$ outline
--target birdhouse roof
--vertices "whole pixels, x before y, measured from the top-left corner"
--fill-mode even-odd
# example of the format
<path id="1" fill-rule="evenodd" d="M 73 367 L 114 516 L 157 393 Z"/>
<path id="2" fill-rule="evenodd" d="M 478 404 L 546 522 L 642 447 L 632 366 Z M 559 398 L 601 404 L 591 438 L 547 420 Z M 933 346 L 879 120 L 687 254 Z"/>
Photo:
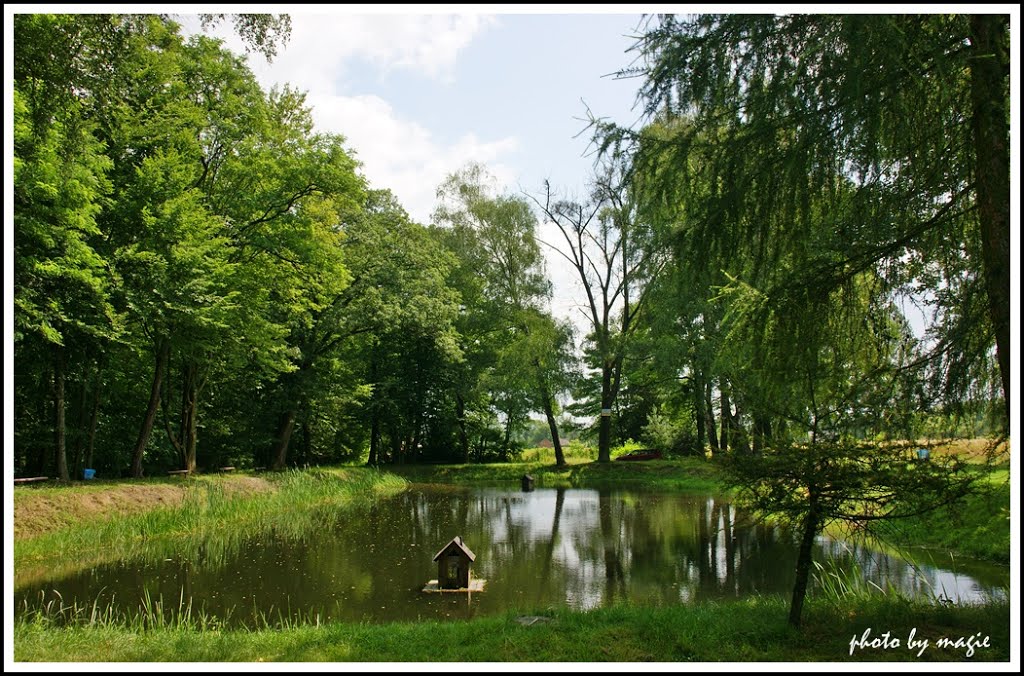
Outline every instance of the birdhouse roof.
<path id="1" fill-rule="evenodd" d="M 433 557 L 433 561 L 436 561 L 445 554 L 445 552 L 454 546 L 458 548 L 469 560 L 471 562 L 475 560 L 475 555 L 464 543 L 461 536 L 457 536 L 448 543 Z"/>

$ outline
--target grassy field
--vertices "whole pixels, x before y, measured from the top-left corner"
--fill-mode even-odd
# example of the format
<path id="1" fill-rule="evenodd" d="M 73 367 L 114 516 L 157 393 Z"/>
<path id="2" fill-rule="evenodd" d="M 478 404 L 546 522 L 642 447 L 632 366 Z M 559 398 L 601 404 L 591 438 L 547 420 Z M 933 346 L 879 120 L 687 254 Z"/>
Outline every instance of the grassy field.
<path id="1" fill-rule="evenodd" d="M 16 661 L 262 662 L 616 662 L 943 661 L 1007 661 L 1010 657 L 1009 608 L 1004 604 L 958 608 L 913 604 L 897 598 L 878 598 L 838 604 L 820 599 L 808 602 L 803 628 L 797 631 L 786 624 L 787 602 L 782 599 L 765 597 L 727 603 L 705 603 L 656 608 L 620 606 L 581 612 L 554 609 L 527 615 L 516 613 L 468 621 L 373 624 L 306 624 L 251 630 L 198 629 L 183 623 L 144 626 L 144 622 L 100 621 L 84 626 L 54 627 L 46 617 L 16 621 L 13 631 Z M 928 648 L 907 649 L 911 631 L 917 641 L 928 639 Z M 889 648 L 870 642 L 889 632 Z M 864 647 L 851 649 L 852 638 L 864 639 L 869 631 Z M 968 639 L 989 645 L 971 649 Z M 937 644 L 944 637 L 951 643 L 945 649 Z"/>

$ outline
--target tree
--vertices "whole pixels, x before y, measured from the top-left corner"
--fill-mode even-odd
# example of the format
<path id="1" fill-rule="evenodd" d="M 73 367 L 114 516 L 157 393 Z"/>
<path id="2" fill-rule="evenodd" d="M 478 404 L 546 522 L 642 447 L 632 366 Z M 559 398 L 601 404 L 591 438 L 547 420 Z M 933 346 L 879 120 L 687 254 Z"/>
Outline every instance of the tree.
<path id="1" fill-rule="evenodd" d="M 622 366 L 626 346 L 640 324 L 650 282 L 664 265 L 664 259 L 649 245 L 649 230 L 637 217 L 636 204 L 626 182 L 627 166 L 616 158 L 595 175 L 591 199 L 587 204 L 555 199 L 549 183 L 545 183 L 544 202 L 534 199 L 548 220 L 556 226 L 563 239 L 557 243 L 545 243 L 559 254 L 577 272 L 587 298 L 583 308 L 591 329 L 588 338 L 593 345 L 592 353 L 600 379 L 599 462 L 610 462 L 611 423 L 610 414 L 621 386 Z"/>
<path id="2" fill-rule="evenodd" d="M 234 29 L 247 45 L 247 49 L 253 49 L 262 53 L 269 62 L 277 55 L 278 42 L 286 46 L 291 34 L 291 17 L 287 14 L 274 15 L 241 13 L 228 15 L 221 13 L 201 13 L 199 16 L 204 29 L 215 26 L 229 16 Z"/>
<path id="3" fill-rule="evenodd" d="M 691 249 L 749 257 L 749 274 L 770 274 L 778 257 L 799 246 L 810 252 L 804 283 L 824 294 L 864 271 L 876 271 L 893 292 L 921 298 L 933 309 L 931 363 L 944 385 L 947 399 L 955 402 L 973 380 L 986 378 L 992 344 L 1001 377 L 1007 423 L 1010 401 L 1009 379 L 1008 16 L 991 15 L 702 15 L 690 18 L 660 17 L 636 44 L 642 64 L 621 74 L 644 78 L 639 94 L 648 114 L 663 121 L 686 120 L 672 137 L 657 144 L 652 136 L 595 121 L 603 149 L 635 148 L 634 166 L 658 177 L 663 197 L 685 208 L 684 222 L 692 232 Z M 808 229 L 824 221 L 830 225 L 830 236 L 812 237 Z M 723 257 L 707 256 L 713 270 Z"/>
<path id="4" fill-rule="evenodd" d="M 435 220 L 446 225 L 448 238 L 464 265 L 456 283 L 463 292 L 466 337 L 475 347 L 469 353 L 479 355 L 477 381 L 490 392 L 492 402 L 505 414 L 504 446 L 508 447 L 513 437 L 514 428 L 526 422 L 530 409 L 544 411 L 552 431 L 558 465 L 564 464 L 554 415 L 556 394 L 565 388 L 565 371 L 569 366 L 565 356 L 545 354 L 545 350 L 572 350 L 571 334 L 554 325 L 543 309 L 551 293 L 544 269 L 541 251 L 536 236 L 537 220 L 528 202 L 515 196 L 495 194 L 491 179 L 483 166 L 472 164 L 448 178 L 438 191 L 440 203 L 435 213 Z M 463 432 L 464 453 L 468 458 L 468 439 Z M 460 402 L 468 399 L 460 393 Z"/>
<path id="5" fill-rule="evenodd" d="M 529 411 L 539 411 L 544 414 L 553 447 L 556 465 L 560 467 L 566 465 L 557 420 L 559 395 L 570 390 L 577 382 L 575 350 L 572 325 L 566 321 L 557 321 L 547 313 L 535 308 L 526 308 L 517 314 L 517 324 L 509 329 L 513 337 L 499 351 L 495 368 L 487 383 L 494 396 L 518 400 L 520 420 L 525 423 Z M 510 436 L 511 427 L 506 426 L 506 437 Z"/>
<path id="6" fill-rule="evenodd" d="M 721 292 L 729 309 L 723 321 L 726 333 L 722 348 L 747 398 L 761 411 L 770 411 L 787 423 L 787 434 L 777 431 L 761 450 L 728 455 L 724 463 L 742 500 L 763 514 L 779 515 L 799 528 L 799 549 L 789 623 L 799 627 L 810 568 L 813 541 L 827 524 L 839 520 L 870 531 L 877 522 L 922 514 L 959 499 L 970 491 L 975 477 L 956 456 L 930 462 L 914 462 L 910 456 L 916 444 L 855 442 L 861 410 L 890 410 L 898 406 L 899 392 L 887 378 L 902 371 L 903 361 L 912 357 L 905 349 L 909 328 L 894 305 L 883 314 L 878 299 L 885 285 L 873 274 L 862 273 L 840 288 L 822 296 L 803 283 L 772 287 L 768 293 L 734 279 Z M 799 274 L 788 267 L 803 268 L 799 261 L 782 263 L 783 273 Z"/>
<path id="7" fill-rule="evenodd" d="M 412 221 L 389 190 L 369 191 L 364 209 L 347 230 L 344 245 L 347 263 L 353 273 L 349 309 L 352 324 L 366 330 L 354 351 L 360 363 L 360 377 L 371 389 L 361 414 L 369 426 L 369 465 L 381 464 L 386 457 L 385 440 L 395 462 L 413 458 L 431 426 L 446 417 L 442 399 L 463 359 L 455 326 L 459 296 L 447 283 L 456 260 L 431 230 Z M 448 439 L 444 446 L 455 446 Z"/>
<path id="8" fill-rule="evenodd" d="M 812 563 L 812 545 L 817 535 L 832 522 L 842 522 L 861 532 L 870 532 L 880 523 L 923 514 L 958 500 L 971 490 L 975 478 L 954 455 L 928 461 L 911 460 L 912 448 L 903 444 L 881 445 L 837 439 L 796 445 L 777 445 L 748 457 L 731 456 L 726 465 L 738 502 L 764 515 L 772 515 L 797 528 L 799 540 L 796 576 L 789 613 L 789 623 L 797 628 L 801 624 L 802 610 Z"/>
<path id="9" fill-rule="evenodd" d="M 21 361 L 30 356 L 42 360 L 52 374 L 54 461 L 57 475 L 64 481 L 69 479 L 66 451 L 65 414 L 65 388 L 68 352 L 77 357 L 117 334 L 118 319 L 109 299 L 110 273 L 95 248 L 98 230 L 96 219 L 110 186 L 105 175 L 111 164 L 93 134 L 93 126 L 77 101 L 66 99 L 59 105 L 23 95 L 20 87 L 33 88 L 37 81 L 27 74 L 26 81 L 14 83 L 14 247 L 15 355 Z M 33 124 L 41 113 L 34 105 L 45 103 L 51 107 L 48 125 Z"/>

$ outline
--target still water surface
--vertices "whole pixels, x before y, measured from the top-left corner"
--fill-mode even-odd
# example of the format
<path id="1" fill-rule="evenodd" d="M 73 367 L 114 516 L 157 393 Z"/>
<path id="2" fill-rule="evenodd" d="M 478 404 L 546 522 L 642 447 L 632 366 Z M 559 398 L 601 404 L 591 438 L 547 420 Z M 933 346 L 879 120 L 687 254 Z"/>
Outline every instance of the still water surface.
<path id="1" fill-rule="evenodd" d="M 516 611 L 535 612 L 550 607 L 589 609 L 625 601 L 656 605 L 742 597 L 753 593 L 788 594 L 793 587 L 796 547 L 782 529 L 753 524 L 726 501 L 709 495 L 641 493 L 615 490 L 541 489 L 526 493 L 506 489 L 417 485 L 399 495 L 322 520 L 321 526 L 299 535 L 271 532 L 235 540 L 228 546 L 191 547 L 188 554 L 152 556 L 109 564 L 16 588 L 15 612 L 58 593 L 65 603 L 90 606 L 97 600 L 134 612 L 145 595 L 175 607 L 191 598 L 193 609 L 235 625 L 252 625 L 255 618 L 318 618 L 324 620 L 371 621 L 463 618 Z M 955 572 L 948 558 L 915 566 L 900 558 L 824 536 L 818 539 L 814 559 L 820 562 L 831 560 L 847 570 L 857 567 L 865 578 L 885 589 L 890 585 L 915 595 L 945 596 L 959 603 L 1004 596 L 1009 584 L 1008 568 L 957 561 Z M 433 556 L 456 534 L 477 554 L 472 576 L 486 580 L 485 591 L 471 594 L 426 594 L 421 591 L 426 581 L 438 578 Z"/>

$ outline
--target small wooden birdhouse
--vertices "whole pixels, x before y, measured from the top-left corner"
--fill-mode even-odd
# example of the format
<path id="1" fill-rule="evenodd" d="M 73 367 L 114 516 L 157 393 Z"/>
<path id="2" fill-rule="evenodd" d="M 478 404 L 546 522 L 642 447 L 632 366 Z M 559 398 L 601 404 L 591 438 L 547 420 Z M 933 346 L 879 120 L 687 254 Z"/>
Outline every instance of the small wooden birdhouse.
<path id="1" fill-rule="evenodd" d="M 433 560 L 438 562 L 438 586 L 443 589 L 455 589 L 470 588 L 471 565 L 475 559 L 475 555 L 464 543 L 461 536 L 456 536 L 436 554 Z"/>

